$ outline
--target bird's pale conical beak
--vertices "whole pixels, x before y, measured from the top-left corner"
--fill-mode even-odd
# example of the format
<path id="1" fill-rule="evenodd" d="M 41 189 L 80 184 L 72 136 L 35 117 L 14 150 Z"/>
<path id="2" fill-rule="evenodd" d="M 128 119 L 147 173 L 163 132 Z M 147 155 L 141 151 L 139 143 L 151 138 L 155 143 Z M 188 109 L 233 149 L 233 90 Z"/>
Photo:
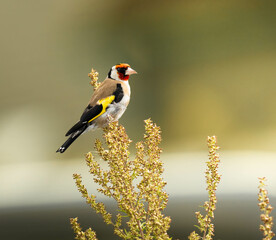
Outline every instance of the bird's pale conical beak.
<path id="1" fill-rule="evenodd" d="M 137 72 L 133 69 L 129 67 L 128 68 L 125 73 L 127 75 L 137 74 Z"/>

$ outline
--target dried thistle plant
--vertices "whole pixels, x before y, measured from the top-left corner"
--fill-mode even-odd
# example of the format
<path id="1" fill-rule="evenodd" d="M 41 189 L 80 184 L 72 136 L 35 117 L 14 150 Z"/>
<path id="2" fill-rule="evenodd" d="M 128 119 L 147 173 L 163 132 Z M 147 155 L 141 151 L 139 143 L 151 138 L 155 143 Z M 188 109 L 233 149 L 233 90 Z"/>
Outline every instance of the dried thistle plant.
<path id="1" fill-rule="evenodd" d="M 105 149 L 102 142 L 96 139 L 95 147 L 98 154 L 103 160 L 107 162 L 109 169 L 103 170 L 90 151 L 86 156 L 86 161 L 91 173 L 94 177 L 94 181 L 100 185 L 99 192 L 113 199 L 117 202 L 119 212 L 115 217 L 108 213 L 103 203 L 97 203 L 95 195 L 89 195 L 87 190 L 82 183 L 82 177 L 78 174 L 74 174 L 74 178 L 78 189 L 87 202 L 96 212 L 101 214 L 106 224 L 111 224 L 114 228 L 114 233 L 123 239 L 170 239 L 167 233 L 171 221 L 170 217 L 166 217 L 163 213 L 168 201 L 168 196 L 164 189 L 166 182 L 163 181 L 162 174 L 164 170 L 160 157 L 161 150 L 159 146 L 161 141 L 160 128 L 149 119 L 145 121 L 145 130 L 144 141 L 138 142 L 136 146 L 137 151 L 135 159 L 131 160 L 129 157 L 129 146 L 131 142 L 123 126 L 119 125 L 118 122 L 110 122 L 103 135 L 107 148 Z M 76 239 L 96 239 L 95 234 L 91 229 L 84 232 L 81 229 L 76 219 L 72 219 L 71 222 L 76 235 Z M 123 219 L 126 219 L 124 226 Z"/>
<path id="2" fill-rule="evenodd" d="M 264 237 L 263 240 L 268 240 L 272 239 L 275 235 L 273 231 L 272 232 L 273 222 L 273 217 L 271 216 L 270 215 L 273 209 L 273 208 L 270 204 L 270 203 L 269 199 L 267 195 L 268 193 L 266 189 L 265 188 L 266 185 L 265 184 L 266 178 L 265 177 L 259 178 L 259 184 L 258 189 L 259 187 L 258 200 L 259 201 L 258 205 L 262 214 L 260 215 L 261 221 L 264 223 L 260 225 L 260 230 L 263 234 Z"/>
<path id="3" fill-rule="evenodd" d="M 211 223 L 212 218 L 214 218 L 214 212 L 216 208 L 217 199 L 216 194 L 217 186 L 220 181 L 221 176 L 222 175 L 218 174 L 219 155 L 216 151 L 220 148 L 217 145 L 217 141 L 215 136 L 211 136 L 213 137 L 208 137 L 207 142 L 209 150 L 209 160 L 205 163 L 207 163 L 207 168 L 205 174 L 207 186 L 207 190 L 209 195 L 209 201 L 206 201 L 203 206 L 207 214 L 204 216 L 199 212 L 195 212 L 199 226 L 197 226 L 200 231 L 203 235 L 201 236 L 194 231 L 189 235 L 188 239 L 193 240 L 197 240 L 201 239 L 206 240 L 211 240 L 214 235 L 214 224 Z"/>
<path id="4" fill-rule="evenodd" d="M 88 75 L 91 79 L 90 83 L 93 87 L 95 91 L 98 87 L 99 87 L 101 83 L 98 82 L 98 77 L 99 73 L 95 70 L 92 68 L 90 73 Z"/>

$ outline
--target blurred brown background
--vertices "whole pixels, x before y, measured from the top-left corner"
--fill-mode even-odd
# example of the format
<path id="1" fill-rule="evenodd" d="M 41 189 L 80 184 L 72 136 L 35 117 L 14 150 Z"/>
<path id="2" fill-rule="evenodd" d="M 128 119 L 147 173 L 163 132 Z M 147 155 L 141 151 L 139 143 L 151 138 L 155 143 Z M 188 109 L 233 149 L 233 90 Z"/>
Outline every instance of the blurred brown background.
<path id="1" fill-rule="evenodd" d="M 166 177 L 171 200 L 177 208 L 186 209 L 182 214 L 190 214 L 177 217 L 177 210 L 169 205 L 169 215 L 178 219 L 171 234 L 179 238 L 187 235 L 195 223 L 193 213 L 206 200 L 198 196 L 204 193 L 204 157 L 208 157 L 205 141 L 207 135 L 217 135 L 222 149 L 222 171 L 225 171 L 221 185 L 221 198 L 226 201 L 217 214 L 222 216 L 218 230 L 222 232 L 217 239 L 261 239 L 258 230 L 258 215 L 256 199 L 257 176 L 268 176 L 272 195 L 276 194 L 275 160 L 276 128 L 276 5 L 275 1 L 234 1 L 203 0 L 193 1 L 135 1 L 57 0 L 37 1 L 1 0 L 0 7 L 1 100 L 0 131 L 0 215 L 4 233 L 25 223 L 27 219 L 37 222 L 36 227 L 46 234 L 54 230 L 45 222 L 37 220 L 46 212 L 49 219 L 55 218 L 59 204 L 69 204 L 63 212 L 71 216 L 68 212 L 74 201 L 78 207 L 85 204 L 80 197 L 71 178 L 72 172 L 86 172 L 83 154 L 92 149 L 94 139 L 101 136 L 101 131 L 87 134 L 79 139 L 62 155 L 54 153 L 65 140 L 64 134 L 78 119 L 93 92 L 87 76 L 93 66 L 100 74 L 100 81 L 105 78 L 110 67 L 120 62 L 128 62 L 139 74 L 131 78 L 132 98 L 127 111 L 120 121 L 125 126 L 130 137 L 135 141 L 143 137 L 143 120 L 150 117 L 161 126 L 163 133 L 164 160 L 168 169 Z M 60 221 L 65 225 L 55 223 L 56 233 L 47 239 L 73 239 L 67 216 Z M 256 219 L 251 229 L 245 222 L 236 222 L 243 208 L 247 220 L 252 213 Z M 33 231 L 23 226 L 19 233 L 21 238 L 14 236 L 5 239 L 41 239 L 28 234 Z M 235 232 L 226 227 L 236 223 L 231 229 L 241 225 L 248 226 L 248 235 L 230 235 Z M 222 211 L 233 213 L 237 201 L 242 205 L 236 216 L 229 220 Z M 189 195 L 189 201 L 195 205 L 193 210 L 185 202 L 183 195 Z M 51 203 L 53 211 L 47 211 Z M 79 215 L 76 209 L 73 216 Z M 243 198 L 240 194 L 249 194 Z"/>

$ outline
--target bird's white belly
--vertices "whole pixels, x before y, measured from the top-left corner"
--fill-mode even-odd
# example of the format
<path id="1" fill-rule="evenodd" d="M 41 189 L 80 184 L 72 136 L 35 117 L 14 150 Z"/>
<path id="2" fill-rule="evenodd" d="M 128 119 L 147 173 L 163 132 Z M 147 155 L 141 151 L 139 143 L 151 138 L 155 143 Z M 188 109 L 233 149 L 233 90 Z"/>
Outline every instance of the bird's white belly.
<path id="1" fill-rule="evenodd" d="M 87 128 L 84 132 L 84 133 L 91 130 L 101 127 L 105 127 L 108 123 L 108 116 L 111 116 L 114 120 L 115 121 L 119 120 L 125 111 L 128 105 L 130 98 L 128 95 L 125 95 L 120 102 L 116 103 L 114 102 L 108 106 L 105 113 L 104 113 L 92 122 L 93 123 L 89 126 Z"/>
<path id="2" fill-rule="evenodd" d="M 119 120 L 125 111 L 128 105 L 129 101 L 129 96 L 125 95 L 120 102 L 111 104 L 106 111 L 102 116 L 104 118 L 106 118 L 106 116 L 111 115 L 114 119 L 115 121 Z"/>

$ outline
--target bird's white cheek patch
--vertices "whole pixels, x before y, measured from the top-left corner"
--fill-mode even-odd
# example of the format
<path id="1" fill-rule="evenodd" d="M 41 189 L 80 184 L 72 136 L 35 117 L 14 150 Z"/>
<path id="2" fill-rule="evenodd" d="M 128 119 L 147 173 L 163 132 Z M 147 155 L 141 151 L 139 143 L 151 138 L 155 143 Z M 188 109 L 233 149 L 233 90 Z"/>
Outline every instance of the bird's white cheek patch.
<path id="1" fill-rule="evenodd" d="M 118 74 L 116 69 L 114 68 L 112 68 L 111 75 L 110 75 L 112 79 L 119 80 Z"/>

